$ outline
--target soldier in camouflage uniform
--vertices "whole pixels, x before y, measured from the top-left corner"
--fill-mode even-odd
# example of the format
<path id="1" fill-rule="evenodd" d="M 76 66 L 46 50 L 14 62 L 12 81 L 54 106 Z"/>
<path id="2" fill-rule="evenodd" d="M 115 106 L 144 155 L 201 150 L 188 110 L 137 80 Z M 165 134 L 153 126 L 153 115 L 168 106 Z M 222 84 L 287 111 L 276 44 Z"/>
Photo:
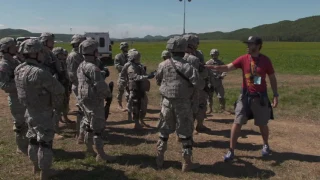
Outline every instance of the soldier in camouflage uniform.
<path id="1" fill-rule="evenodd" d="M 69 93 L 70 85 L 70 81 L 66 81 L 63 85 L 65 89 L 65 97 L 64 101 L 63 106 L 61 109 L 62 111 L 61 113 L 63 117 L 63 121 L 61 118 L 59 118 L 61 122 L 66 123 L 74 123 L 74 121 L 71 121 L 68 117 L 67 115 L 69 110 L 69 105 L 70 91 Z M 67 72 L 66 57 L 67 59 L 68 52 L 64 49 L 61 47 L 55 47 L 52 51 L 55 56 L 60 60 L 62 68 L 63 68 L 63 72 L 65 72 L 65 76 L 69 79 Z M 59 122 L 58 120 L 57 123 Z M 59 128 L 58 126 L 57 128 Z M 60 115 L 60 112 L 59 113 Z"/>
<path id="2" fill-rule="evenodd" d="M 167 60 L 167 59 L 171 58 L 171 54 L 168 50 L 164 50 L 163 52 L 162 50 L 161 57 L 163 60 Z M 162 106 L 162 102 L 163 98 L 161 95 L 160 100 L 160 108 Z"/>
<path id="3" fill-rule="evenodd" d="M 199 167 L 199 164 L 193 163 L 191 159 L 192 155 L 192 150 L 193 142 L 192 144 L 193 128 L 194 130 L 191 105 L 192 95 L 195 88 L 201 89 L 205 86 L 199 79 L 199 72 L 185 60 L 183 59 L 188 43 L 183 37 L 173 37 L 167 43 L 167 48 L 172 54 L 172 58 L 164 61 L 160 63 L 157 70 L 156 79 L 157 84 L 160 86 L 160 92 L 163 97 L 162 106 L 158 128 L 160 132 L 160 138 L 157 143 L 157 157 L 156 162 L 159 169 L 163 166 L 164 158 L 164 154 L 167 149 L 167 142 L 170 134 L 176 132 L 182 144 L 182 155 L 184 159 L 182 169 L 183 172 L 192 170 Z"/>
<path id="4" fill-rule="evenodd" d="M 147 80 L 154 78 L 154 73 L 146 74 L 144 67 L 140 62 L 141 56 L 137 50 L 133 49 L 128 52 L 128 63 L 126 63 L 120 75 L 121 80 L 124 84 L 128 84 L 129 93 L 129 97 L 127 106 L 128 112 L 128 119 L 130 120 L 131 113 L 133 113 L 133 119 L 135 123 L 134 129 L 141 129 L 141 125 L 149 127 L 143 120 L 146 114 L 147 109 L 148 99 L 145 91 L 149 91 L 150 86 L 150 82 Z M 140 124 L 139 122 L 140 119 Z"/>
<path id="5" fill-rule="evenodd" d="M 16 41 L 12 38 L 7 37 L 1 39 L 0 42 L 0 88 L 6 93 L 8 93 L 8 101 L 11 113 L 13 117 L 13 122 L 14 124 L 13 129 L 15 133 L 17 148 L 17 152 L 21 152 L 27 155 L 28 140 L 25 136 L 27 131 L 27 126 L 24 115 L 26 110 L 24 106 L 20 103 L 18 97 L 16 87 L 14 80 L 14 70 L 20 63 L 12 57 L 17 53 Z"/>
<path id="6" fill-rule="evenodd" d="M 220 109 L 223 111 L 225 110 L 225 100 L 224 95 L 225 93 L 224 88 L 222 82 L 223 78 L 226 76 L 226 72 L 219 72 L 215 70 L 212 69 L 213 79 L 214 80 L 213 84 L 208 85 L 210 89 L 209 93 L 209 97 L 208 101 L 210 110 L 208 113 L 212 113 L 213 107 L 213 95 L 214 91 L 216 93 L 218 98 L 219 98 Z M 224 63 L 220 60 L 218 59 L 219 55 L 219 51 L 216 49 L 212 49 L 210 52 L 210 56 L 213 58 L 206 62 L 207 65 L 224 65 Z"/>
<path id="7" fill-rule="evenodd" d="M 54 120 L 53 109 L 61 106 L 63 100 L 64 88 L 58 80 L 53 77 L 51 73 L 46 70 L 42 64 L 45 60 L 45 54 L 43 45 L 38 39 L 27 39 L 21 46 L 19 50 L 24 56 L 26 63 L 20 64 L 15 70 L 15 82 L 17 87 L 18 97 L 20 101 L 26 108 L 26 115 L 28 127 L 27 137 L 29 140 L 28 155 L 34 166 L 34 173 L 35 173 L 41 170 L 41 180 L 49 179 L 49 171 L 51 167 L 53 158 L 52 146 L 54 135 Z"/>
<path id="8" fill-rule="evenodd" d="M 99 54 L 98 51 L 98 42 L 94 40 L 86 40 L 81 43 L 79 48 L 80 52 L 84 57 L 84 61 L 79 65 L 77 72 L 77 76 L 79 83 L 78 90 L 79 100 L 79 104 L 84 111 L 85 116 L 82 121 L 86 131 L 85 134 L 85 143 L 87 148 L 87 152 L 94 153 L 93 144 L 97 154 L 96 161 L 111 161 L 115 160 L 115 157 L 107 155 L 104 151 L 104 143 L 101 136 L 105 128 L 106 123 L 105 118 L 104 103 L 104 99 L 112 96 L 108 84 L 104 80 L 102 76 L 100 68 L 96 65 L 97 61 L 96 61 Z"/>
<path id="9" fill-rule="evenodd" d="M 198 70 L 200 79 L 203 83 L 208 82 L 209 78 L 208 69 L 204 68 L 203 64 L 198 57 L 196 57 L 198 51 L 196 49 L 198 45 L 198 40 L 196 36 L 194 35 L 184 35 L 183 37 L 185 38 L 188 43 L 188 47 L 185 54 L 184 59 L 189 62 L 192 66 Z M 203 125 L 203 122 L 206 116 L 206 107 L 208 94 L 206 89 L 205 88 L 200 90 L 199 89 L 195 89 L 193 96 L 193 102 L 192 100 L 194 116 L 195 120 L 197 120 L 196 130 L 199 132 L 207 130 L 208 128 Z"/>
<path id="10" fill-rule="evenodd" d="M 53 53 L 52 50 L 54 46 L 54 42 L 55 38 L 54 34 L 47 32 L 45 32 L 40 35 L 39 41 L 42 42 L 44 49 L 45 56 L 45 60 L 43 64 L 45 69 L 49 71 L 62 85 L 70 83 L 69 82 L 69 80 L 66 75 L 66 69 L 63 69 L 62 63 L 60 61 Z M 56 107 L 54 110 L 55 118 L 55 122 L 59 121 L 61 117 L 60 112 L 61 112 L 63 107 L 62 106 L 60 107 Z M 56 138 L 59 139 L 63 139 L 63 136 L 61 136 L 59 131 L 56 131 Z M 54 129 L 57 130 L 59 129 Z"/>
<path id="11" fill-rule="evenodd" d="M 67 69 L 69 77 L 70 83 L 72 84 L 72 88 L 71 88 L 75 95 L 78 102 L 78 87 L 77 70 L 81 62 L 83 62 L 83 57 L 79 51 L 79 47 L 80 43 L 87 39 L 84 35 L 75 34 L 71 39 L 70 45 L 71 44 L 73 48 L 69 55 L 68 56 L 66 61 L 67 65 Z M 77 143 L 79 144 L 83 144 L 84 142 L 84 131 L 81 127 L 82 127 L 81 122 L 83 118 L 83 110 L 77 105 L 79 109 L 78 113 L 77 114 L 77 119 L 76 128 L 77 132 L 76 137 L 77 135 Z"/>
<path id="12" fill-rule="evenodd" d="M 123 110 L 122 102 L 122 98 L 125 90 L 127 89 L 126 84 L 122 84 L 121 81 L 120 74 L 122 70 L 124 65 L 128 62 L 127 58 L 128 54 L 129 46 L 127 42 L 121 42 L 120 44 L 120 48 L 122 52 L 122 53 L 117 54 L 115 57 L 114 63 L 115 67 L 118 71 L 119 75 L 118 82 L 118 92 L 117 96 L 118 104 L 118 108 L 121 110 Z M 127 91 L 126 96 L 127 101 L 129 93 Z"/>

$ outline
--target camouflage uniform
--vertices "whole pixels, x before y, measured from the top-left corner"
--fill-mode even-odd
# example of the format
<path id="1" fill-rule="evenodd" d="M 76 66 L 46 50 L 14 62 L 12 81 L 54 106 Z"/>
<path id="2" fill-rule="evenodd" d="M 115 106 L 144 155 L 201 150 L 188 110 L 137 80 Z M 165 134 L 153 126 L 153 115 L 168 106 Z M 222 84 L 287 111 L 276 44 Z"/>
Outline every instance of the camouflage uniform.
<path id="1" fill-rule="evenodd" d="M 191 162 L 192 150 L 193 122 L 191 103 L 192 95 L 195 88 L 201 89 L 205 86 L 199 80 L 199 75 L 197 70 L 191 66 L 188 62 L 183 59 L 183 55 L 187 47 L 187 41 L 181 37 L 173 37 L 167 43 L 167 49 L 174 54 L 172 54 L 172 59 L 168 59 L 160 63 L 157 70 L 156 79 L 158 85 L 160 85 L 160 92 L 163 97 L 159 123 L 158 127 L 160 132 L 160 138 L 157 143 L 157 164 L 160 169 L 162 167 L 164 159 L 164 154 L 167 148 L 167 141 L 169 137 L 169 134 L 176 132 L 182 143 L 182 155 L 184 159 L 182 171 L 187 171 L 196 168 L 200 165 Z M 184 75 L 184 77 L 176 72 L 175 67 Z"/>
<path id="2" fill-rule="evenodd" d="M 69 80 L 61 84 L 64 86 L 65 90 L 65 95 L 64 99 L 63 106 L 57 113 L 59 116 L 62 115 L 65 117 L 64 121 L 70 123 L 74 122 L 72 121 L 71 121 L 66 117 L 68 113 L 69 109 L 69 105 L 70 91 L 69 93 L 70 86 L 70 82 L 68 76 L 67 71 L 66 58 L 67 56 L 65 51 L 67 51 L 61 47 L 55 47 L 52 51 L 61 64 L 62 70 L 63 68 L 64 76 Z M 61 118 L 57 118 L 56 123 L 56 130 L 60 129 L 59 128 L 59 119 Z"/>
<path id="3" fill-rule="evenodd" d="M 168 50 L 164 50 L 163 52 L 162 50 L 161 57 L 163 60 L 167 60 L 167 59 L 171 58 L 172 55 L 171 54 Z M 160 108 L 162 106 L 162 102 L 163 98 L 161 95 L 160 100 Z"/>
<path id="4" fill-rule="evenodd" d="M 72 37 L 71 42 L 71 44 L 73 48 L 72 50 L 69 54 L 66 60 L 68 74 L 69 78 L 72 88 L 71 88 L 75 95 L 78 102 L 78 87 L 77 70 L 81 62 L 83 62 L 83 57 L 81 53 L 79 51 L 79 47 L 80 43 L 84 41 L 87 38 L 82 35 L 76 34 Z M 78 105 L 79 110 L 77 116 L 76 128 L 78 140 L 78 144 L 82 144 L 84 141 L 84 131 L 81 127 L 83 126 L 81 120 L 82 122 L 83 116 L 83 111 Z"/>
<path id="5" fill-rule="evenodd" d="M 114 160 L 114 157 L 106 155 L 103 149 L 104 143 L 101 136 L 105 128 L 106 123 L 105 119 L 104 104 L 104 99 L 108 97 L 112 96 L 108 84 L 104 81 L 104 77 L 101 76 L 101 71 L 97 65 L 96 65 L 98 42 L 94 40 L 86 40 L 81 43 L 79 48 L 80 52 L 84 56 L 84 60 L 79 66 L 77 72 L 77 76 L 79 83 L 78 90 L 79 104 L 83 110 L 85 115 L 83 120 L 83 125 L 86 131 L 85 134 L 85 143 L 87 147 L 87 151 L 93 153 L 93 146 L 94 144 L 97 154 L 96 159 L 97 161 L 101 160 L 110 161 Z"/>
<path id="6" fill-rule="evenodd" d="M 14 69 L 20 64 L 17 60 L 13 58 L 11 53 L 9 52 L 9 48 L 13 48 L 17 45 L 13 38 L 6 37 L 8 38 L 2 38 L 0 41 L 0 88 L 8 94 L 8 101 L 11 113 L 13 117 L 13 122 L 14 124 L 13 129 L 15 133 L 17 147 L 17 151 L 20 151 L 27 155 L 28 143 L 28 139 L 26 138 L 27 126 L 24 116 L 26 109 L 19 101 L 17 93 L 16 86 L 14 80 Z"/>
<path id="7" fill-rule="evenodd" d="M 53 155 L 52 148 L 54 133 L 53 109 L 61 106 L 63 98 L 64 88 L 44 67 L 42 63 L 45 59 L 40 55 L 44 55 L 44 48 L 40 41 L 35 39 L 29 39 L 24 42 L 23 46 L 21 46 L 19 51 L 29 56 L 26 60 L 26 63 L 20 64 L 15 70 L 15 81 L 20 102 L 26 107 L 26 115 L 28 127 L 27 138 L 29 138 L 29 143 L 28 152 L 30 160 L 34 163 L 34 171 L 41 169 L 41 179 L 47 179 L 48 171 L 52 164 Z M 32 54 L 36 58 L 31 57 Z"/>
<path id="8" fill-rule="evenodd" d="M 130 50 L 128 53 L 128 63 L 124 67 L 124 68 L 121 72 L 120 77 L 122 82 L 129 81 L 124 84 L 128 84 L 129 93 L 129 97 L 127 106 L 129 119 L 132 112 L 133 114 L 133 119 L 135 123 L 135 129 L 140 128 L 139 119 L 141 124 L 147 126 L 143 120 L 146 114 L 148 101 L 147 94 L 146 96 L 146 91 L 149 91 L 150 83 L 151 82 L 147 81 L 155 76 L 153 74 L 147 75 L 145 71 L 144 66 L 140 64 L 140 60 L 141 56 L 139 52 L 135 50 Z"/>
<path id="9" fill-rule="evenodd" d="M 186 53 L 184 59 L 189 62 L 192 66 L 198 70 L 199 74 L 199 79 L 205 83 L 208 79 L 209 73 L 208 75 L 208 70 L 204 68 L 203 64 L 203 56 L 199 51 L 195 51 L 198 45 L 198 38 L 194 35 L 184 35 L 183 37 L 187 40 L 188 44 L 188 47 L 193 51 L 195 52 L 190 53 Z M 197 120 L 196 130 L 198 131 L 205 130 L 206 128 L 203 124 L 204 119 L 206 116 L 206 106 L 208 95 L 205 89 L 195 89 L 193 96 L 192 104 L 194 115 L 195 120 Z M 199 57 L 195 56 L 198 55 Z M 199 59 L 201 58 L 202 60 Z"/>
<path id="10" fill-rule="evenodd" d="M 222 83 L 222 79 L 226 76 L 226 72 L 219 72 L 212 69 L 213 79 L 214 82 L 213 83 L 209 85 L 210 90 L 209 93 L 209 97 L 208 101 L 210 109 L 212 110 L 213 104 L 213 95 L 214 91 L 219 99 L 219 101 L 221 110 L 224 110 L 225 108 L 225 102 L 224 95 L 225 93 L 224 88 Z M 213 58 L 206 62 L 207 65 L 224 65 L 224 63 L 220 60 L 216 58 Z M 216 49 L 212 49 L 210 52 L 210 56 L 214 55 L 215 53 L 218 57 L 219 54 L 219 51 Z"/>
<path id="11" fill-rule="evenodd" d="M 122 83 L 120 75 L 122 70 L 124 66 L 128 61 L 128 52 L 124 51 L 127 48 L 129 48 L 129 46 L 127 42 L 121 42 L 120 44 L 120 48 L 123 52 L 116 55 L 115 58 L 114 63 L 115 67 L 118 71 L 119 75 L 118 80 L 117 86 L 118 84 L 118 90 L 117 97 L 116 97 L 118 101 L 120 107 L 121 106 L 122 108 L 122 99 L 124 92 L 127 87 L 126 84 L 124 84 Z M 127 91 L 126 96 L 127 101 L 128 101 L 129 95 L 129 91 L 128 93 Z"/>

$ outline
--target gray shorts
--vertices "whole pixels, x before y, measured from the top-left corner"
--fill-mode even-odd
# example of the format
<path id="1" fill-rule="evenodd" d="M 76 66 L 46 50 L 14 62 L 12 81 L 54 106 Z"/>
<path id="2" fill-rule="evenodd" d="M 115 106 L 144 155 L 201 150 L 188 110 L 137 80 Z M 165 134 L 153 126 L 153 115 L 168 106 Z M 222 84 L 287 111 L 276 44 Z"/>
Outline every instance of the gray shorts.
<path id="1" fill-rule="evenodd" d="M 265 100 L 265 104 L 263 107 L 260 103 L 260 98 L 254 98 L 251 100 L 251 104 L 250 106 L 254 119 L 254 124 L 257 126 L 263 126 L 267 125 L 269 120 L 270 120 L 271 110 L 268 106 L 268 99 L 266 96 Z M 246 96 L 241 94 L 238 99 L 236 103 L 235 112 L 235 117 L 234 124 L 240 124 L 242 125 L 247 123 L 248 119 L 244 105 L 245 103 L 246 105 Z"/>

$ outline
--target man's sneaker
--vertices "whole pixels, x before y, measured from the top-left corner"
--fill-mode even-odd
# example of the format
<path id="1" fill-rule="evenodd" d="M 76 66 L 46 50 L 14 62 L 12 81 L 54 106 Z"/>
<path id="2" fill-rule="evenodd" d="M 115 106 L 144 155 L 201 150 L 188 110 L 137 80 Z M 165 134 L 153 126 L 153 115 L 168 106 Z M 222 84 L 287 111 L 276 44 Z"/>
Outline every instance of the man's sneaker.
<path id="1" fill-rule="evenodd" d="M 270 155 L 271 153 L 270 147 L 269 146 L 265 144 L 264 146 L 263 144 L 262 152 L 262 156 L 265 157 Z"/>
<path id="2" fill-rule="evenodd" d="M 234 158 L 234 151 L 230 149 L 224 157 L 224 162 L 228 162 L 233 160 Z"/>

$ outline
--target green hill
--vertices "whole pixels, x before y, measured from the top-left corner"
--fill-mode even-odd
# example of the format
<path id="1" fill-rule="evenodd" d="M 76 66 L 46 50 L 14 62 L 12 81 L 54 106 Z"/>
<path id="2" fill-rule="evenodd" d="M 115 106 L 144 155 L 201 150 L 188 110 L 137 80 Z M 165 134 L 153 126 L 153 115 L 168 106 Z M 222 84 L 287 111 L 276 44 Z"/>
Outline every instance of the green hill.
<path id="1" fill-rule="evenodd" d="M 246 38 L 252 35 L 256 35 L 262 37 L 266 41 L 276 41 L 311 42 L 320 41 L 320 15 L 318 16 L 314 16 L 303 18 L 293 21 L 286 20 L 271 24 L 266 24 L 255 27 L 250 29 L 248 28 L 244 28 L 229 32 L 212 32 L 200 33 L 198 34 L 201 40 L 241 40 Z M 21 29 L 0 29 L 0 38 L 8 36 L 14 37 L 25 36 L 39 36 L 41 33 L 32 33 L 28 31 Z M 143 38 L 112 39 L 118 41 L 157 41 L 166 40 L 175 35 L 171 35 L 166 37 L 160 35 L 156 36 L 147 35 Z M 56 34 L 56 40 L 59 41 L 69 42 L 72 35 L 68 34 Z"/>

